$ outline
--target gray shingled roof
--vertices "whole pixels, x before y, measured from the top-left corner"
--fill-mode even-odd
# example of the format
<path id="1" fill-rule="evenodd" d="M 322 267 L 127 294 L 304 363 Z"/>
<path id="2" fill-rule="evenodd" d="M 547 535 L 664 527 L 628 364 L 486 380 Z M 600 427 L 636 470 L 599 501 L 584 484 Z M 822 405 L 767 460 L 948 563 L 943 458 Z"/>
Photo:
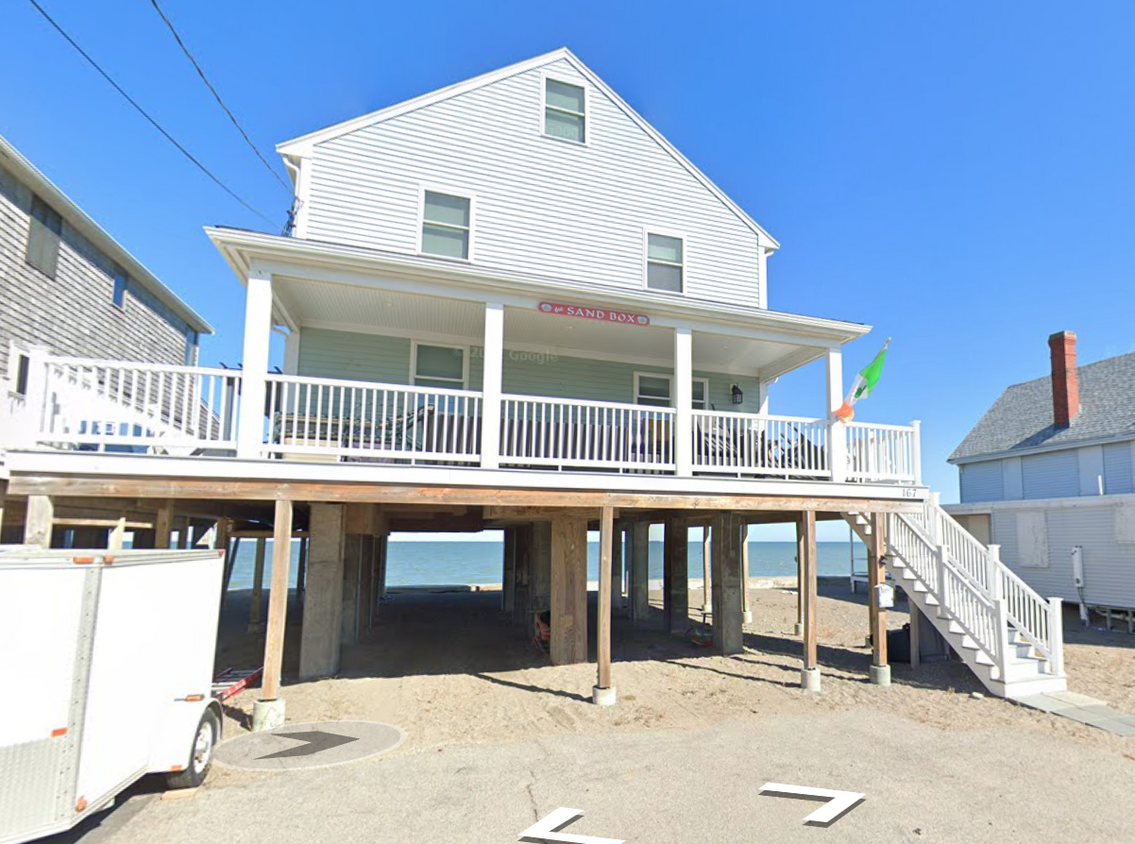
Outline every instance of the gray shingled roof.
<path id="1" fill-rule="evenodd" d="M 1008 387 L 949 457 L 950 462 L 972 457 L 1042 447 L 1070 446 L 1081 441 L 1130 436 L 1135 438 L 1135 352 L 1077 367 L 1081 409 L 1067 428 L 1057 430 L 1053 424 L 1051 377 L 1047 376 Z"/>

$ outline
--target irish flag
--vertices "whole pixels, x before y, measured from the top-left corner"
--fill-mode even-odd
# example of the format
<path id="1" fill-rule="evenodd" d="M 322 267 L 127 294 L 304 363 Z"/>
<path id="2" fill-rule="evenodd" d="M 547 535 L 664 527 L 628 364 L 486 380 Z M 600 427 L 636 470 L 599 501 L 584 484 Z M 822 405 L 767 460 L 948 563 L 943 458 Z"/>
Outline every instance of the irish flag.
<path id="1" fill-rule="evenodd" d="M 882 349 L 868 366 L 857 374 L 856 379 L 842 405 L 833 414 L 844 423 L 852 421 L 854 417 L 853 407 L 857 401 L 868 396 L 874 389 L 881 375 L 887 350 L 892 338 L 888 338 Z"/>

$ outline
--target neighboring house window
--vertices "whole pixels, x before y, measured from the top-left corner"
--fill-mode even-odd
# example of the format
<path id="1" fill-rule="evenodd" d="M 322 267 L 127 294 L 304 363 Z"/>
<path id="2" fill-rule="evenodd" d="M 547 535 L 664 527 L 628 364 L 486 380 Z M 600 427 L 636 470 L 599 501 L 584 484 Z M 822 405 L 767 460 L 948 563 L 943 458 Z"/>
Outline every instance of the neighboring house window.
<path id="1" fill-rule="evenodd" d="M 545 108 L 544 131 L 546 135 L 582 143 L 586 142 L 586 93 L 583 87 L 548 78 L 545 81 Z"/>
<path id="2" fill-rule="evenodd" d="M 26 262 L 50 277 L 55 279 L 62 231 L 62 217 L 36 195 L 32 203 Z"/>
<path id="3" fill-rule="evenodd" d="M 469 198 L 450 195 L 427 190 L 424 194 L 421 251 L 427 254 L 455 258 L 468 259 L 470 254 L 471 214 L 471 202 Z"/>
<path id="4" fill-rule="evenodd" d="M 635 404 L 664 407 L 672 407 L 672 376 L 641 373 L 635 373 Z M 694 378 L 692 384 L 692 400 L 691 405 L 693 409 L 703 410 L 707 408 L 708 380 L 703 378 Z"/>
<path id="5" fill-rule="evenodd" d="M 185 365 L 191 366 L 196 365 L 199 340 L 199 333 L 192 329 L 187 328 L 186 333 Z"/>
<path id="6" fill-rule="evenodd" d="M 120 308 L 124 308 L 125 296 L 127 285 L 127 277 L 124 271 L 116 267 L 114 273 L 114 278 L 113 301 L 114 305 Z"/>
<path id="7" fill-rule="evenodd" d="M 464 389 L 466 382 L 466 357 L 465 348 L 428 345 L 417 342 L 414 347 L 413 384 L 417 386 L 447 389 Z"/>
<path id="8" fill-rule="evenodd" d="M 684 253 L 683 240 L 679 237 L 648 233 L 647 238 L 647 287 L 651 289 L 682 293 L 683 287 Z"/>
<path id="9" fill-rule="evenodd" d="M 14 394 L 21 396 L 25 396 L 27 392 L 29 376 L 30 362 L 29 356 L 21 353 L 17 353 L 17 357 L 16 376 L 14 384 Z"/>

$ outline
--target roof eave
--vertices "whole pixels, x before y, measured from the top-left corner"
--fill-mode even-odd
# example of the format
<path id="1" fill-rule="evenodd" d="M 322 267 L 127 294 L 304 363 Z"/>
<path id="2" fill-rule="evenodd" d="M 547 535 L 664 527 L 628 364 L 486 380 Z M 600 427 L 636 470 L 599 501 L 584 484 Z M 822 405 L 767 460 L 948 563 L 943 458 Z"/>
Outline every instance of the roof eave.
<path id="1" fill-rule="evenodd" d="M 1012 457 L 1026 456 L 1035 454 L 1073 449 L 1090 446 L 1129 441 L 1135 441 L 1135 433 L 1101 437 L 1087 437 L 1071 441 L 1067 441 L 1056 444 L 1035 446 L 1031 447 L 957 456 L 953 454 L 946 459 L 948 463 L 958 466 L 971 463 L 992 461 Z"/>

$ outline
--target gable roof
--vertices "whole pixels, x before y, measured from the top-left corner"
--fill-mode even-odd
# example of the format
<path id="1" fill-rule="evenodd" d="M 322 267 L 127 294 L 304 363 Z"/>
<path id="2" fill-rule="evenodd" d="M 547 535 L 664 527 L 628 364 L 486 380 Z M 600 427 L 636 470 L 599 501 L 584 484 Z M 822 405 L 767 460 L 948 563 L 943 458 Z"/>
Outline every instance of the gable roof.
<path id="1" fill-rule="evenodd" d="M 566 47 L 472 78 L 370 113 L 296 138 L 277 145 L 276 151 L 284 156 L 306 157 L 311 155 L 316 145 L 480 88 L 521 73 L 561 60 L 565 60 L 684 168 L 712 194 L 735 214 L 740 221 L 760 237 L 763 245 L 773 249 L 779 248 L 780 244 L 714 183 L 569 50 Z"/>
<path id="2" fill-rule="evenodd" d="M 192 329 L 202 334 L 213 334 L 214 330 L 210 325 L 66 195 L 0 134 L 0 163 L 66 220 L 71 226 L 99 249 L 145 289 L 165 305 Z"/>
<path id="3" fill-rule="evenodd" d="M 1067 428 L 1056 429 L 1053 423 L 1051 375 L 1008 387 L 950 456 L 948 462 L 965 462 L 978 456 L 992 456 L 1021 451 L 1045 450 L 1076 446 L 1086 442 L 1118 438 L 1135 438 L 1135 352 L 1077 367 L 1080 401 L 1080 411 Z"/>

